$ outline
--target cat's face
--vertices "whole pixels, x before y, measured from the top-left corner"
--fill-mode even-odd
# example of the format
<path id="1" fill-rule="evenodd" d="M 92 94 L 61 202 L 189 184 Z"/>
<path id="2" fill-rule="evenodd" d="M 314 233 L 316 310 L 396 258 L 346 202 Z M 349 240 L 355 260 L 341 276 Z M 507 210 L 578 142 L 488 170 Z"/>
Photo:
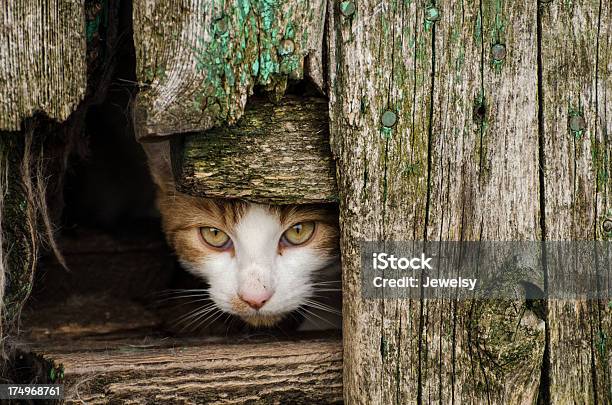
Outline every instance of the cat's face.
<path id="1" fill-rule="evenodd" d="M 188 270 L 208 282 L 210 297 L 221 310 L 238 316 L 252 325 L 273 325 L 289 313 L 297 309 L 313 297 L 316 283 L 329 266 L 338 260 L 338 240 L 337 217 L 332 210 L 307 206 L 288 206 L 278 207 L 254 204 L 238 201 L 222 201 L 191 197 L 179 194 L 160 198 L 159 203 L 166 234 L 181 262 Z"/>

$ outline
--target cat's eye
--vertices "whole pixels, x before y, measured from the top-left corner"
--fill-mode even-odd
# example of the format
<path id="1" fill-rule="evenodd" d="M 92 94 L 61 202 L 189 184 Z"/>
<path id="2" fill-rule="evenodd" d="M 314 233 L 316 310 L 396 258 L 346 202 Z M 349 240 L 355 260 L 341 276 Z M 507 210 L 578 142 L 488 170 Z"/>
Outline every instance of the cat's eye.
<path id="1" fill-rule="evenodd" d="M 231 244 L 231 240 L 229 236 L 224 232 L 217 228 L 211 227 L 203 227 L 199 229 L 204 241 L 209 245 L 215 248 L 222 249 L 227 247 Z"/>
<path id="2" fill-rule="evenodd" d="M 284 232 L 282 240 L 287 242 L 290 245 L 300 245 L 305 243 L 310 240 L 314 232 L 315 228 L 315 222 L 301 222 L 303 223 L 298 223 L 292 226 Z"/>

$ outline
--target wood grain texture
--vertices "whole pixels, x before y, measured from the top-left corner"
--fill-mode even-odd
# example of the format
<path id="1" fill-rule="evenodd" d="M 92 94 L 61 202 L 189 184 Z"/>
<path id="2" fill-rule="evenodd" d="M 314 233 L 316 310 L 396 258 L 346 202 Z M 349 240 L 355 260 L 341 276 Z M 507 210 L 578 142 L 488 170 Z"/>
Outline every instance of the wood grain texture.
<path id="1" fill-rule="evenodd" d="M 321 203 L 337 201 L 334 164 L 329 147 L 328 112 L 326 99 L 287 97 L 277 104 L 262 100 L 252 100 L 240 121 L 234 126 L 216 128 L 203 133 L 187 135 L 182 149 L 173 154 L 178 160 L 174 164 L 177 189 L 188 194 L 205 197 L 228 198 L 240 198 L 256 202 L 281 204 L 306 203 Z"/>
<path id="2" fill-rule="evenodd" d="M 139 137 L 148 137 L 193 131 L 203 131 L 220 124 L 233 124 L 242 114 L 248 97 L 256 84 L 282 96 L 288 79 L 301 79 L 304 75 L 304 61 L 306 57 L 307 73 L 319 87 L 323 88 L 322 45 L 326 2 L 322 0 L 258 1 L 241 1 L 213 2 L 205 0 L 135 0 L 134 5 L 134 34 L 137 64 L 137 78 L 143 84 L 136 103 Z"/>
<path id="3" fill-rule="evenodd" d="M 83 0 L 72 1 L 56 0 L 19 0 L 3 2 L 0 8 L 0 75 L 0 130 L 17 131 L 21 129 L 22 120 L 41 112 L 55 121 L 65 121 L 85 96 L 87 73 L 84 4 Z"/>
<path id="4" fill-rule="evenodd" d="M 334 8 L 329 24 L 331 146 L 337 158 L 337 175 L 341 208 L 344 304 L 344 394 L 346 403 L 532 403 L 537 399 L 544 346 L 544 323 L 517 297 L 517 302 L 417 301 L 366 300 L 361 297 L 359 240 L 539 240 L 539 206 L 536 41 L 536 5 L 501 4 L 494 1 L 472 2 L 453 1 L 437 6 L 441 16 L 435 24 L 424 18 L 430 2 L 358 2 L 355 14 L 349 19 Z M 489 49 L 498 42 L 506 43 L 510 54 L 504 63 L 493 63 Z M 389 110 L 398 116 L 395 125 L 385 126 L 381 117 Z"/>
<path id="5" fill-rule="evenodd" d="M 85 337 L 79 340 L 42 342 L 31 345 L 34 351 L 63 364 L 67 404 L 101 404 L 118 403 L 151 404 L 170 403 L 193 404 L 213 403 L 222 404 L 257 404 L 262 403 L 329 404 L 342 402 L 342 349 L 340 341 L 334 338 L 284 340 L 270 339 L 245 339 L 221 344 L 218 339 L 174 339 L 116 340 L 89 339 Z"/>
<path id="6" fill-rule="evenodd" d="M 604 239 L 602 224 L 610 207 L 610 160 L 611 146 L 609 138 L 611 109 L 609 98 L 612 83 L 609 75 L 611 60 L 609 47 L 612 6 L 607 2 L 583 0 L 571 2 L 556 1 L 540 6 L 542 33 L 541 49 L 542 67 L 542 93 L 544 153 L 546 158 L 544 169 L 546 238 L 550 240 L 589 240 Z M 612 403 L 610 348 L 612 309 L 605 300 L 560 301 L 549 300 L 547 313 L 550 338 L 550 399 L 552 403 Z M 549 284 L 555 281 L 554 274 L 548 274 Z M 578 263 L 575 269 L 578 278 L 581 270 Z"/>
<path id="7" fill-rule="evenodd" d="M 344 368 L 344 399 L 347 404 L 363 404 L 416 403 L 421 394 L 421 373 L 426 372 L 420 365 L 420 303 L 416 301 L 365 300 L 361 295 L 361 262 L 359 244 L 360 240 L 421 239 L 424 233 L 427 187 L 428 108 L 431 98 L 431 30 L 424 30 L 424 14 L 418 2 L 391 2 L 359 1 L 354 15 L 347 17 L 341 13 L 337 4 L 330 12 L 329 31 L 330 79 L 330 133 L 332 150 L 337 157 L 337 179 L 339 188 L 344 300 L 343 304 Z M 397 123 L 391 129 L 382 125 L 382 116 L 387 110 L 398 115 Z"/>
<path id="8" fill-rule="evenodd" d="M 431 124 L 428 220 L 426 230 L 428 240 L 472 240 L 499 241 L 540 239 L 538 158 L 536 4 L 529 2 L 520 4 L 494 1 L 457 1 L 441 4 L 441 18 L 435 25 L 435 61 Z M 423 401 L 451 403 L 533 404 L 537 399 L 545 344 L 544 321 L 531 311 L 522 296 L 516 296 L 516 300 L 428 300 L 423 305 L 423 321 L 422 368 Z M 506 56 L 499 60 L 494 58 L 493 47 L 505 46 Z M 543 277 L 534 281 L 543 288 Z"/>

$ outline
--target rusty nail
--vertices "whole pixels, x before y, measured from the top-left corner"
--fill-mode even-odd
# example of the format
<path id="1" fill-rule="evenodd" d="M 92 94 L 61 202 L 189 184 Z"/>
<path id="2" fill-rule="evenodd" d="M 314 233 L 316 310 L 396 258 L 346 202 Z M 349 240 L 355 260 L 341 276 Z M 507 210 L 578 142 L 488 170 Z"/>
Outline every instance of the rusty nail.
<path id="1" fill-rule="evenodd" d="M 570 119 L 569 124 L 571 131 L 576 132 L 580 132 L 586 129 L 586 122 L 583 116 L 581 115 L 573 115 Z"/>
<path id="2" fill-rule="evenodd" d="M 610 218 L 606 218 L 602 223 L 602 229 L 605 235 L 612 235 L 612 219 Z"/>
<path id="3" fill-rule="evenodd" d="M 227 19 L 224 17 L 222 17 L 215 23 L 217 33 L 223 34 L 226 33 L 228 28 Z"/>
<path id="4" fill-rule="evenodd" d="M 505 59 L 506 55 L 506 48 L 504 44 L 494 44 L 491 49 L 492 49 L 492 55 L 494 60 L 499 61 Z"/>
<path id="5" fill-rule="evenodd" d="M 381 122 L 384 127 L 390 128 L 394 126 L 397 120 L 397 117 L 395 113 L 391 111 L 385 111 L 382 116 Z"/>
<path id="6" fill-rule="evenodd" d="M 340 11 L 345 17 L 349 17 L 354 14 L 355 10 L 355 5 L 353 1 L 344 1 L 340 3 Z"/>
<path id="7" fill-rule="evenodd" d="M 425 17 L 427 21 L 433 22 L 438 21 L 440 17 L 440 13 L 438 9 L 434 6 L 429 6 L 426 10 Z"/>
<path id="8" fill-rule="evenodd" d="M 278 50 L 279 55 L 284 56 L 290 55 L 294 52 L 295 48 L 294 42 L 290 39 L 286 39 L 281 41 L 280 46 Z"/>

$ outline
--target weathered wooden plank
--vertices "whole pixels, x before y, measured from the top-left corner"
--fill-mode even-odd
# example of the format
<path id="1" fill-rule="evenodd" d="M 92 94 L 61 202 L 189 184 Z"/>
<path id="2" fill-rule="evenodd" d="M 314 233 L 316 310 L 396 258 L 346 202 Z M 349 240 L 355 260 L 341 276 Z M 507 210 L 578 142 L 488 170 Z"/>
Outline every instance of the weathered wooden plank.
<path id="1" fill-rule="evenodd" d="M 173 153 L 177 189 L 187 194 L 215 198 L 240 198 L 257 202 L 282 204 L 299 203 L 320 203 L 337 201 L 334 164 L 329 147 L 328 110 L 326 99 L 287 97 L 278 104 L 263 100 L 251 100 L 244 115 L 235 126 L 224 126 L 201 133 L 186 135 L 184 145 L 179 144 L 179 150 Z"/>
<path id="2" fill-rule="evenodd" d="M 106 340 L 81 338 L 73 341 L 43 341 L 29 346 L 36 352 L 63 365 L 66 403 L 73 404 L 144 403 L 148 404 L 169 403 L 195 404 L 210 403 L 240 404 L 245 403 L 270 403 L 321 404 L 342 403 L 342 345 L 338 338 L 296 339 L 292 340 L 264 339 L 247 339 L 230 343 L 221 343 L 216 339 L 130 339 Z"/>
<path id="3" fill-rule="evenodd" d="M 609 208 L 610 168 L 609 157 L 610 103 L 605 97 L 612 87 L 609 76 L 610 50 L 605 45 L 609 42 L 612 6 L 607 2 L 583 0 L 570 2 L 556 1 L 541 5 L 542 116 L 545 162 L 545 198 L 546 238 L 550 240 L 591 240 L 602 238 L 601 225 Z M 550 399 L 552 403 L 612 403 L 612 392 L 610 384 L 610 343 L 612 310 L 604 300 L 562 301 L 551 299 L 547 308 L 550 354 Z M 554 274 L 549 274 L 549 285 L 554 279 Z"/>
<path id="4" fill-rule="evenodd" d="M 427 240 L 539 240 L 539 205 L 537 95 L 536 3 L 513 3 L 485 0 L 481 1 L 452 1 L 440 5 L 440 18 L 435 24 L 435 58 L 430 150 L 430 201 L 428 207 Z M 544 322 L 528 309 L 522 296 L 515 301 L 493 300 L 427 300 L 423 306 L 422 385 L 424 401 L 440 403 L 483 403 L 512 404 L 533 403 L 537 400 L 544 347 Z"/>
<path id="5" fill-rule="evenodd" d="M 421 396 L 420 380 L 423 370 L 420 366 L 420 305 L 418 301 L 365 300 L 361 295 L 361 268 L 359 240 L 421 239 L 424 234 L 427 197 L 427 162 L 429 107 L 431 90 L 432 30 L 425 27 L 423 2 L 404 2 L 350 1 L 336 4 L 329 21 L 330 87 L 330 130 L 332 150 L 337 157 L 337 174 L 341 212 L 343 278 L 344 300 L 343 306 L 344 360 L 344 398 L 347 403 L 387 404 L 392 403 L 416 403 Z"/>
<path id="6" fill-rule="evenodd" d="M 436 240 L 535 240 L 539 239 L 537 105 L 535 28 L 536 10 L 533 4 L 521 6 L 456 1 L 433 10 L 428 2 L 358 2 L 354 13 L 345 13 L 343 6 L 333 11 L 330 22 L 330 120 L 333 151 L 336 155 L 341 212 L 343 264 L 344 312 L 345 364 L 345 400 L 350 403 L 490 402 L 495 403 L 531 403 L 537 398 L 544 345 L 543 323 L 533 314 L 522 315 L 525 303 L 499 303 L 436 301 L 367 301 L 361 298 L 359 240 L 406 240 L 426 238 Z M 515 50 L 511 61 L 492 61 L 491 47 L 499 42 Z M 492 358 L 507 362 L 499 368 Z M 516 334 L 505 334 L 519 325 Z M 521 122 L 512 120 L 520 114 Z"/>
<path id="7" fill-rule="evenodd" d="M 84 1 L 42 0 L 16 0 L 4 4 L 0 13 L 0 111 L 0 130 L 16 131 L 21 129 L 22 120 L 40 112 L 55 120 L 65 121 L 85 96 L 87 71 L 84 8 Z"/>
<path id="8" fill-rule="evenodd" d="M 134 34 L 137 64 L 137 76 L 142 85 L 136 104 L 140 137 L 145 137 L 192 131 L 203 131 L 219 124 L 232 124 L 242 115 L 248 96 L 252 94 L 254 85 L 259 85 L 279 95 L 283 95 L 288 79 L 301 79 L 304 74 L 304 59 L 306 58 L 307 73 L 321 89 L 323 85 L 322 66 L 322 42 L 326 2 L 322 0 L 262 1 L 240 1 L 214 2 L 206 0 L 171 1 L 151 0 L 136 0 L 134 4 Z"/>
<path id="9" fill-rule="evenodd" d="M 596 149 L 597 191 L 596 203 L 598 239 L 612 241 L 612 139 L 611 134 L 612 120 L 612 5 L 608 2 L 601 2 L 601 8 L 599 14 L 598 55 L 595 85 L 596 99 L 596 115 L 593 132 L 596 137 Z M 599 392 L 607 392 L 609 402 L 612 395 L 612 321 L 610 301 L 606 302 L 599 302 L 598 321 L 599 331 L 595 349 L 595 367 L 598 371 L 596 385 Z M 612 262 L 609 267 L 612 268 Z"/>

